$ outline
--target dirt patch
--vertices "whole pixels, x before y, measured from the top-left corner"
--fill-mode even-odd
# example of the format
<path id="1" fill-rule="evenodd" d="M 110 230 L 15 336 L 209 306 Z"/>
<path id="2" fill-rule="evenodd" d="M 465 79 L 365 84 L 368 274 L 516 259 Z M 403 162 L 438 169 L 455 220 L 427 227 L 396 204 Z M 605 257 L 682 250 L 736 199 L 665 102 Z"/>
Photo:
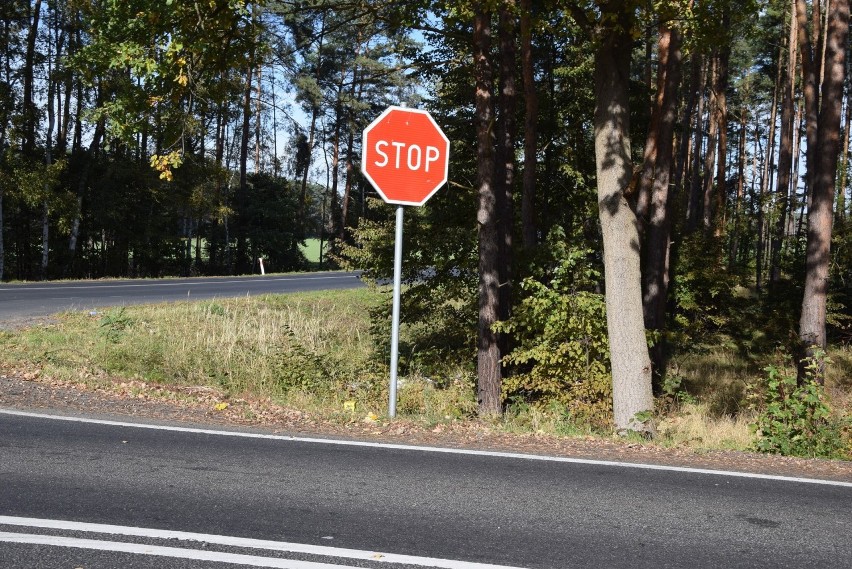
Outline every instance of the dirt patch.
<path id="1" fill-rule="evenodd" d="M 290 435 L 355 439 L 404 444 L 517 452 L 521 453 L 724 470 L 852 482 L 852 462 L 793 458 L 732 451 L 702 451 L 689 448 L 666 448 L 654 444 L 593 437 L 558 437 L 536 434 L 513 434 L 503 432 L 488 423 L 470 420 L 427 426 L 403 418 L 387 422 L 360 414 L 342 415 L 333 420 L 319 418 L 298 410 L 286 408 L 267 400 L 229 399 L 215 389 L 203 387 L 169 387 L 118 379 L 101 379 L 98 385 L 65 382 L 43 377 L 38 370 L 0 369 L 0 408 L 78 414 L 123 420 L 133 418 L 196 426 L 238 427 Z"/>

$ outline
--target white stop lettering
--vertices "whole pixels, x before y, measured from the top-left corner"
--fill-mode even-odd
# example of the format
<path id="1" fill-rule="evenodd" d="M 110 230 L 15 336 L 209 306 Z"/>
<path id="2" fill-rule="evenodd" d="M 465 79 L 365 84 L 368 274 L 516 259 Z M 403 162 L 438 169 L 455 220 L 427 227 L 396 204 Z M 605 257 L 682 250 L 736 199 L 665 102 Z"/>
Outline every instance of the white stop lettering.
<path id="1" fill-rule="evenodd" d="M 420 170 L 421 165 L 425 172 L 429 172 L 431 164 L 437 162 L 441 156 L 438 147 L 426 145 L 425 150 L 425 160 L 423 150 L 420 146 L 415 144 L 407 145 L 406 143 L 397 141 L 390 142 L 383 140 L 378 140 L 375 145 L 375 152 L 380 156 L 379 160 L 374 161 L 375 166 L 384 168 L 389 165 L 392 160 L 395 169 L 400 169 L 403 158 L 403 152 L 405 155 L 405 165 L 408 170 L 415 171 Z M 393 155 L 393 159 L 388 155 L 388 151 Z M 392 146 L 395 150 L 390 150 L 388 146 Z"/>

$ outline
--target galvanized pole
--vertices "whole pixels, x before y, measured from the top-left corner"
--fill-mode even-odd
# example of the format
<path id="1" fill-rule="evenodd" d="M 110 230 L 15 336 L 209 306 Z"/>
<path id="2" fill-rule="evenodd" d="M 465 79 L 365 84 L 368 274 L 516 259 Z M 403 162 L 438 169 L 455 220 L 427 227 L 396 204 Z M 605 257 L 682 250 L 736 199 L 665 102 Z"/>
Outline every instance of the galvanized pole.
<path id="1" fill-rule="evenodd" d="M 391 350 L 389 400 L 389 417 L 393 418 L 396 414 L 397 392 L 397 382 L 399 335 L 402 253 L 403 225 L 403 206 L 398 206 L 396 212 L 396 224 L 394 258 L 394 271 L 393 294 Z"/>

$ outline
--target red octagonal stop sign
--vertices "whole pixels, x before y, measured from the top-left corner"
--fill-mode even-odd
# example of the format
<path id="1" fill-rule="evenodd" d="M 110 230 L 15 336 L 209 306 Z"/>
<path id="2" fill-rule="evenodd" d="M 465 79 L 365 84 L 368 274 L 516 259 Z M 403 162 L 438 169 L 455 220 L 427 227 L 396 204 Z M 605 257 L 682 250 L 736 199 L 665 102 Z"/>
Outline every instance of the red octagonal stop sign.
<path id="1" fill-rule="evenodd" d="M 361 170 L 385 201 L 391 204 L 421 206 L 442 186 L 448 181 L 449 141 L 427 111 L 391 106 L 363 130 Z"/>

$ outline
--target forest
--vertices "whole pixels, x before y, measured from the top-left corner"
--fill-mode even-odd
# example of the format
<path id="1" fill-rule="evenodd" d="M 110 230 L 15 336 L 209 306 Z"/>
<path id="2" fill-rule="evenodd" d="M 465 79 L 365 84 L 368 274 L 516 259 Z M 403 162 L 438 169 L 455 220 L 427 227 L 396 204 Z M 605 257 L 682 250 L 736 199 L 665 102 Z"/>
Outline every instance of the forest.
<path id="1" fill-rule="evenodd" d="M 848 345 L 852 337 L 852 242 L 849 150 L 852 119 L 848 0 L 594 0 L 461 0 L 452 2 L 368 0 L 6 0 L 0 4 L 0 280 L 11 280 L 249 274 L 260 257 L 276 272 L 317 269 L 303 252 L 307 240 L 321 241 L 321 268 L 355 268 L 379 283 L 392 275 L 393 208 L 384 204 L 360 172 L 362 129 L 390 104 L 428 110 L 451 140 L 450 182 L 423 207 L 406 211 L 403 317 L 413 336 L 402 368 L 428 370 L 451 360 L 473 365 L 479 415 L 501 415 L 511 404 L 560 406 L 577 421 L 653 436 L 658 402 L 689 395 L 675 356 L 726 347 L 763 375 L 760 430 L 770 451 L 795 452 L 785 444 L 827 433 L 852 455 Z M 377 345 L 389 336 L 389 304 L 373 314 Z"/>

